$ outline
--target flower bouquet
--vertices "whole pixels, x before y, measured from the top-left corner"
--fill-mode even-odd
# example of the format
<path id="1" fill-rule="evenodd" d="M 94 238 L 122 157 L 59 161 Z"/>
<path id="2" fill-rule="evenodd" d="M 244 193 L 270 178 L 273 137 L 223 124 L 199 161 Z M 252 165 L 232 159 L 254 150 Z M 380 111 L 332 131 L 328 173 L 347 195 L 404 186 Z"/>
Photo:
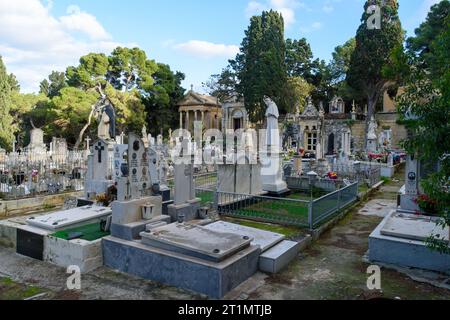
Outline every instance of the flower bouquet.
<path id="1" fill-rule="evenodd" d="M 437 202 L 429 197 L 428 195 L 423 194 L 418 196 L 418 197 L 415 201 L 416 203 L 419 207 L 425 214 L 426 215 L 435 215 L 438 213 L 438 209 Z"/>

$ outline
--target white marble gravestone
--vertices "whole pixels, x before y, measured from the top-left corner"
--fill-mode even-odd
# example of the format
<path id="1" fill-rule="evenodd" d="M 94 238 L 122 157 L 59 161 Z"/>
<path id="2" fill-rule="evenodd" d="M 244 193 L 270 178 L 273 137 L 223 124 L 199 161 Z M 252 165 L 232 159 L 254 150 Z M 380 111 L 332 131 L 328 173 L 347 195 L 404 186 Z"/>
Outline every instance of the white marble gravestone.
<path id="1" fill-rule="evenodd" d="M 156 145 L 158 146 L 162 146 L 163 144 L 163 137 L 161 134 L 157 136 L 157 138 Z"/>
<path id="2" fill-rule="evenodd" d="M 160 157 L 159 153 L 154 147 L 150 147 L 148 150 L 148 167 L 151 184 L 151 186 L 159 186 L 160 184 L 160 179 L 158 170 Z"/>
<path id="3" fill-rule="evenodd" d="M 94 143 L 92 147 L 92 152 L 88 157 L 88 168 L 85 181 L 85 193 L 87 198 L 91 199 L 100 194 L 107 192 L 108 188 L 114 184 L 113 175 L 114 175 L 113 170 L 114 145 L 112 142 L 108 142 L 102 139 L 100 139 Z"/>
<path id="4" fill-rule="evenodd" d="M 175 180 L 174 199 L 174 204 L 168 206 L 169 214 L 173 221 L 181 221 L 179 220 L 188 221 L 193 220 L 197 218 L 201 200 L 196 197 L 194 181 L 193 177 L 194 173 L 194 166 L 192 163 L 187 165 L 182 163 L 174 165 Z"/>
<path id="5" fill-rule="evenodd" d="M 420 210 L 416 202 L 416 199 L 419 194 L 419 185 L 420 181 L 419 170 L 419 161 L 417 157 L 412 155 L 408 155 L 406 160 L 405 185 L 405 193 L 401 195 L 400 200 L 400 210 L 407 212 L 416 212 Z"/>
<path id="6" fill-rule="evenodd" d="M 131 199 L 139 199 L 144 197 L 148 195 L 151 184 L 150 179 L 148 167 L 148 155 L 143 142 L 136 134 L 130 133 L 128 141 L 128 153 L 129 173 L 130 193 Z"/>
<path id="7" fill-rule="evenodd" d="M 128 177 L 128 155 L 128 145 L 120 144 L 116 144 L 114 147 L 114 180 L 117 182 L 119 178 L 124 177 Z"/>
<path id="8" fill-rule="evenodd" d="M 261 162 L 261 169 L 262 189 L 269 192 L 279 194 L 287 192 L 288 190 L 286 182 L 282 178 L 283 171 L 282 168 L 282 156 L 280 148 L 280 143 L 281 139 L 278 127 L 278 120 L 279 114 L 277 105 L 269 98 L 265 98 L 265 102 L 267 106 L 266 115 L 267 128 L 266 129 L 266 137 L 267 149 L 260 152 Z"/>
<path id="9" fill-rule="evenodd" d="M 86 207 L 75 208 L 53 213 L 47 215 L 35 217 L 31 217 L 26 220 L 28 225 L 51 231 L 61 230 L 87 224 L 94 221 L 100 221 L 100 219 L 108 216 L 112 213 L 111 209 L 97 206 L 84 206 Z"/>

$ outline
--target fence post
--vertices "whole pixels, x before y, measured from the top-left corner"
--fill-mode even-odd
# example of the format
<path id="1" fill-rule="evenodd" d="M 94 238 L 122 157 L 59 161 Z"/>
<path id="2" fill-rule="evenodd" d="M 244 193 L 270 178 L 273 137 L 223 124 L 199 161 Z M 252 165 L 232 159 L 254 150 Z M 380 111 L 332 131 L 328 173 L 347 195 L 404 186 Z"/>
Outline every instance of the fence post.
<path id="1" fill-rule="evenodd" d="M 341 198 L 342 190 L 346 189 L 344 188 L 342 188 L 338 190 L 338 210 L 342 209 L 341 208 Z"/>
<path id="2" fill-rule="evenodd" d="M 213 210 L 217 212 L 218 213 L 219 213 L 218 210 L 218 191 L 217 191 L 215 192 L 214 193 L 213 209 Z"/>
<path id="3" fill-rule="evenodd" d="M 308 205 L 308 219 L 309 227 L 311 231 L 314 229 L 314 225 L 313 212 L 313 200 L 311 200 Z"/>

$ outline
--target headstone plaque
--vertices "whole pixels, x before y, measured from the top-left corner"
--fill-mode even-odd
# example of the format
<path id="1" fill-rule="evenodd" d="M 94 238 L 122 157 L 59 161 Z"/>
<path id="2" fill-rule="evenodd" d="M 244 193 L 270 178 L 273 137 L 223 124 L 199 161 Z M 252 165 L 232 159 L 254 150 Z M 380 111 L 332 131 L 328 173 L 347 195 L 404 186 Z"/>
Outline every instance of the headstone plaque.
<path id="1" fill-rule="evenodd" d="M 130 194 L 132 199 L 139 199 L 146 196 L 151 185 L 148 167 L 148 155 L 143 142 L 137 135 L 131 133 L 129 136 L 128 152 L 129 174 L 130 190 Z"/>
<path id="2" fill-rule="evenodd" d="M 119 177 L 127 177 L 129 172 L 128 167 L 128 159 L 127 155 L 128 149 L 128 145 L 118 144 L 117 143 L 114 147 L 114 175 L 116 183 Z"/>
<path id="3" fill-rule="evenodd" d="M 408 156 L 407 158 L 406 169 L 406 195 L 411 196 L 417 196 L 418 192 L 419 181 L 418 172 L 418 161 L 416 157 L 414 156 Z"/>
<path id="4" fill-rule="evenodd" d="M 159 173 L 158 175 L 159 161 L 159 154 L 154 148 L 150 147 L 148 150 L 148 165 L 150 178 L 151 182 L 151 186 L 158 185 L 160 184 Z"/>
<path id="5" fill-rule="evenodd" d="M 93 168 L 92 172 L 93 176 L 93 180 L 97 180 L 101 181 L 108 180 L 107 178 L 109 165 L 108 146 L 104 140 L 101 139 L 94 143 L 93 150 Z"/>

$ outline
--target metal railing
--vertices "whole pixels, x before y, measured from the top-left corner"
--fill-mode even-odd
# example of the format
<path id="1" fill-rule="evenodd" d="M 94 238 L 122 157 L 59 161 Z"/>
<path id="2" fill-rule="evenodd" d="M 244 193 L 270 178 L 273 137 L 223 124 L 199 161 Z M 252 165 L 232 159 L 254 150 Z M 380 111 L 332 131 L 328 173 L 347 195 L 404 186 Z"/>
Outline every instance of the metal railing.
<path id="1" fill-rule="evenodd" d="M 211 172 L 209 173 L 205 173 L 194 175 L 193 179 L 196 192 L 196 196 L 201 199 L 202 199 L 202 203 L 206 204 L 210 202 L 214 202 L 214 193 L 217 188 L 217 172 Z M 175 183 L 174 178 L 168 178 L 167 181 L 167 185 L 170 190 L 171 200 L 174 200 L 175 187 Z"/>
<path id="2" fill-rule="evenodd" d="M 332 164 L 331 168 L 333 172 L 337 173 L 340 179 L 347 179 L 353 182 L 360 182 L 358 183 L 363 184 L 367 183 L 371 187 L 378 183 L 381 179 L 381 167 L 378 165 L 370 165 L 360 164 L 348 165 Z"/>
<path id="3" fill-rule="evenodd" d="M 219 214 L 235 217 L 265 222 L 302 227 L 308 227 L 308 213 L 309 201 L 281 198 L 275 198 L 263 196 L 239 194 L 226 192 L 217 192 L 216 206 Z"/>
<path id="4" fill-rule="evenodd" d="M 284 225 L 308 228 L 312 230 L 320 226 L 340 213 L 342 209 L 346 207 L 357 200 L 358 194 L 358 182 L 330 193 L 318 199 L 309 201 L 285 198 L 277 198 L 255 195 L 239 194 L 227 192 L 216 192 L 215 207 L 219 214 L 234 217 Z"/>
<path id="5" fill-rule="evenodd" d="M 56 194 L 71 191 L 82 191 L 87 170 L 87 165 L 84 152 L 80 151 L 68 151 L 60 154 L 49 152 L 40 152 L 4 153 L 0 155 L 0 198 L 6 200 L 14 200 L 49 194 Z"/>
<path id="6" fill-rule="evenodd" d="M 333 217 L 340 212 L 340 210 L 346 207 L 352 203 L 357 200 L 358 194 L 358 182 L 331 193 L 322 197 L 311 202 L 309 217 L 310 219 L 309 224 L 311 229 L 314 229 Z"/>

